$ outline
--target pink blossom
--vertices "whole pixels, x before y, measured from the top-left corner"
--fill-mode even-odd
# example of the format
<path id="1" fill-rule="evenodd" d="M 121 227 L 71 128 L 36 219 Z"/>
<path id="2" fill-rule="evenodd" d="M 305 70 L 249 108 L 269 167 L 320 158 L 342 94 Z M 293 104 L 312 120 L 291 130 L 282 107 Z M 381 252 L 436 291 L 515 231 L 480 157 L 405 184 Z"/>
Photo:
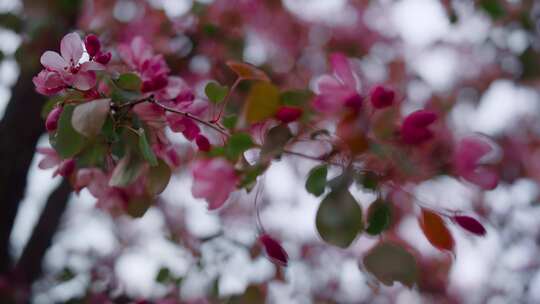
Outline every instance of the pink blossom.
<path id="1" fill-rule="evenodd" d="M 419 110 L 412 113 L 405 118 L 402 124 L 401 129 L 401 136 L 404 142 L 411 145 L 420 144 L 431 139 L 433 136 L 433 132 L 427 128 L 437 119 L 437 114 L 431 111 L 425 110 Z"/>
<path id="2" fill-rule="evenodd" d="M 65 89 L 66 85 L 60 74 L 56 71 L 42 70 L 39 74 L 32 79 L 38 93 L 46 96 L 50 96 L 58 93 Z"/>
<path id="3" fill-rule="evenodd" d="M 458 144 L 454 156 L 454 166 L 457 173 L 466 180 L 484 189 L 489 190 L 494 189 L 498 183 L 499 177 L 496 171 L 492 168 L 487 167 L 483 164 L 487 161 L 493 161 L 495 153 L 494 152 L 494 146 L 485 139 L 475 136 L 464 137 Z"/>
<path id="4" fill-rule="evenodd" d="M 61 106 L 57 106 L 51 110 L 47 117 L 45 125 L 47 131 L 50 132 L 54 132 L 57 128 L 59 119 L 63 111 L 63 109 Z"/>
<path id="5" fill-rule="evenodd" d="M 194 140 L 200 132 L 200 127 L 191 119 L 174 113 L 167 116 L 167 120 L 172 131 L 175 132 L 180 132 L 190 141 Z"/>
<path id="6" fill-rule="evenodd" d="M 79 62 L 83 55 L 83 43 L 79 35 L 75 33 L 65 35 L 61 42 L 61 56 L 59 53 L 52 51 L 46 51 L 41 57 L 40 61 L 47 70 L 58 73 L 65 84 L 84 91 L 88 90 L 96 85 L 96 75 L 93 71 L 105 69 L 100 63 L 89 61 L 80 64 Z"/>
<path id="7" fill-rule="evenodd" d="M 129 189 L 114 187 L 109 186 L 110 175 L 108 175 L 99 169 L 95 168 L 83 168 L 77 172 L 74 188 L 78 191 L 84 188 L 88 189 L 91 195 L 97 198 L 96 206 L 102 209 L 111 211 L 118 210 L 122 210 L 129 204 Z"/>
<path id="8" fill-rule="evenodd" d="M 216 158 L 212 159 L 199 159 L 194 162 L 192 169 L 193 178 L 192 193 L 195 198 L 204 198 L 209 204 L 209 209 L 211 210 L 216 209 L 222 206 L 229 196 L 231 192 L 235 190 L 238 179 L 232 164 L 222 158 Z"/>
<path id="9" fill-rule="evenodd" d="M 138 36 L 133 39 L 130 44 L 123 44 L 118 47 L 119 54 L 123 61 L 139 73 L 143 81 L 142 88 L 142 92 L 149 92 L 161 90 L 167 86 L 168 82 L 167 74 L 169 73 L 169 69 L 162 55 L 155 55 L 150 45 L 146 43 L 142 37 Z"/>
<path id="10" fill-rule="evenodd" d="M 340 111 L 346 105 L 357 108 L 362 104 L 356 101 L 361 100 L 359 92 L 359 81 L 357 76 L 354 72 L 347 58 L 342 53 L 333 53 L 330 57 L 330 65 L 332 69 L 332 75 L 327 74 L 321 76 L 316 80 L 315 87 L 317 95 L 313 102 L 313 106 L 317 111 L 329 114 Z"/>

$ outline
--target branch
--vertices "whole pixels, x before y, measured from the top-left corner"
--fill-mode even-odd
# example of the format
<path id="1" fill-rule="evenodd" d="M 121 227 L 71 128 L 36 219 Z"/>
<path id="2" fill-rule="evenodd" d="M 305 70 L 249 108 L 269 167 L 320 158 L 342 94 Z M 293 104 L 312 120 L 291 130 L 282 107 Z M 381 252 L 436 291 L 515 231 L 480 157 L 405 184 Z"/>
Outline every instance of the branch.
<path id="1" fill-rule="evenodd" d="M 39 278 L 42 272 L 42 265 L 45 254 L 52 242 L 53 237 L 60 225 L 61 219 L 66 207 L 72 190 L 68 180 L 64 179 L 60 185 L 55 189 L 49 197 L 37 223 L 33 229 L 32 234 L 25 247 L 20 258 L 15 267 L 15 273 L 21 276 L 25 283 L 30 283 Z"/>
<path id="2" fill-rule="evenodd" d="M 213 129 L 218 132 L 227 137 L 231 135 L 223 129 L 212 123 L 204 120 L 189 113 L 174 109 L 164 105 L 154 100 L 150 102 L 152 102 L 167 111 L 170 112 L 185 116 L 186 117 L 206 126 Z"/>

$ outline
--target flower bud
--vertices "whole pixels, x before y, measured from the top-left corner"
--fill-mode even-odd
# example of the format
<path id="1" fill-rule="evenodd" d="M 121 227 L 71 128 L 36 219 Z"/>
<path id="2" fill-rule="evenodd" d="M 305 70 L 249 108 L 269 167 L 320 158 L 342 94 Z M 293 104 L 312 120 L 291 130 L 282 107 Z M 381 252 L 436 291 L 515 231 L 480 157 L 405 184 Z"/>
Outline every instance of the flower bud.
<path id="1" fill-rule="evenodd" d="M 393 104 L 395 96 L 395 92 L 391 89 L 386 88 L 383 86 L 379 85 L 374 88 L 371 93 L 371 102 L 374 108 L 379 109 L 391 106 Z"/>
<path id="2" fill-rule="evenodd" d="M 295 121 L 299 118 L 300 118 L 303 113 L 303 111 L 301 108 L 288 106 L 283 106 L 278 109 L 278 110 L 275 115 L 276 119 L 277 119 L 284 123 L 289 123 Z"/>
<path id="3" fill-rule="evenodd" d="M 95 61 L 104 65 L 108 64 L 111 59 L 112 55 L 111 52 L 99 52 L 95 57 L 94 59 Z"/>
<path id="4" fill-rule="evenodd" d="M 200 151 L 202 151 L 206 152 L 210 151 L 211 146 L 207 138 L 204 136 L 200 134 L 198 135 L 197 135 L 195 140 L 198 147 Z"/>
<path id="5" fill-rule="evenodd" d="M 92 34 L 88 35 L 87 35 L 84 41 L 85 47 L 90 57 L 93 57 L 100 53 L 101 45 L 99 39 L 96 35 Z"/>
<path id="6" fill-rule="evenodd" d="M 59 119 L 62 113 L 63 109 L 62 107 L 58 106 L 51 110 L 46 119 L 45 126 L 47 131 L 50 132 L 54 132 L 57 128 Z"/>
<path id="7" fill-rule="evenodd" d="M 279 242 L 267 234 L 263 234 L 259 237 L 259 241 L 264 248 L 267 255 L 273 262 L 282 266 L 287 266 L 288 262 L 288 255 Z"/>

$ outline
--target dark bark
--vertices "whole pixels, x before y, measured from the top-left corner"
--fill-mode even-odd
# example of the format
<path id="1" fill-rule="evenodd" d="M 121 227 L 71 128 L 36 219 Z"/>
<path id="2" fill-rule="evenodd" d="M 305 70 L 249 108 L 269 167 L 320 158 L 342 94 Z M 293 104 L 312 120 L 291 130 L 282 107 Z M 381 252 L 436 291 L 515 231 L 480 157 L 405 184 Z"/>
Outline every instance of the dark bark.
<path id="1" fill-rule="evenodd" d="M 67 205 L 71 191 L 71 187 L 68 181 L 64 179 L 60 185 L 55 189 L 49 197 L 29 240 L 25 247 L 21 256 L 15 268 L 15 273 L 22 278 L 26 282 L 32 282 L 39 278 L 42 272 L 42 263 L 46 252 L 52 242 L 55 233 L 58 229 L 60 225 L 62 216 Z"/>
<path id="2" fill-rule="evenodd" d="M 27 183 L 27 173 L 33 157 L 38 139 L 44 131 L 43 121 L 40 116 L 41 109 L 45 100 L 43 96 L 38 95 L 35 91 L 32 79 L 41 69 L 39 62 L 40 55 L 46 50 L 59 49 L 60 39 L 70 29 L 75 25 L 78 8 L 80 1 L 30 0 L 23 0 L 26 28 L 32 31 L 23 33 L 25 37 L 24 43 L 17 52 L 17 59 L 21 72 L 17 82 L 12 89 L 12 95 L 0 124 L 0 202 L 2 206 L 2 212 L 0 212 L 0 275 L 8 273 L 12 264 L 10 254 L 9 241 L 15 217 L 17 213 L 20 201 L 23 199 Z"/>

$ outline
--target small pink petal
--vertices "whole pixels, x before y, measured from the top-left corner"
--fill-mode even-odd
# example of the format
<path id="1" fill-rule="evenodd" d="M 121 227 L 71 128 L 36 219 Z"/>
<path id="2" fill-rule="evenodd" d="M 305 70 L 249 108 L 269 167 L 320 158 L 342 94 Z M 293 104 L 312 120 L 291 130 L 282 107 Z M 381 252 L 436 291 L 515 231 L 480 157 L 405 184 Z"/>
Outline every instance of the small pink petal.
<path id="1" fill-rule="evenodd" d="M 344 85 L 353 90 L 357 90 L 358 86 L 358 80 L 355 74 L 352 70 L 351 66 L 346 56 L 341 53 L 334 53 L 330 55 L 330 64 L 332 68 L 334 74 L 342 81 Z"/>
<path id="2" fill-rule="evenodd" d="M 73 81 L 72 79 L 73 85 L 74 87 L 80 90 L 85 91 L 90 89 L 94 87 L 96 83 L 96 76 L 94 72 L 90 72 L 80 71 L 78 73 L 74 74 Z"/>
<path id="3" fill-rule="evenodd" d="M 199 198 L 203 198 L 209 203 L 208 208 L 211 210 L 219 208 L 225 203 L 231 192 L 235 190 L 238 177 L 237 177 L 233 166 L 229 162 L 222 158 L 216 158 L 214 159 L 200 159 L 195 161 L 192 166 L 193 182 L 191 191 L 194 197 Z"/>
<path id="4" fill-rule="evenodd" d="M 211 147 L 209 140 L 204 136 L 200 134 L 198 135 L 197 135 L 195 140 L 199 150 L 205 152 L 206 152 L 210 151 Z"/>
<path id="5" fill-rule="evenodd" d="M 371 93 L 371 102 L 374 108 L 379 109 L 391 106 L 393 104 L 395 96 L 395 92 L 392 90 L 379 85 L 374 88 Z"/>
<path id="6" fill-rule="evenodd" d="M 416 144 L 420 144 L 431 139 L 433 135 L 432 131 L 427 128 L 437 119 L 437 114 L 433 112 L 426 110 L 419 110 L 408 115 L 404 120 L 401 127 L 401 136 L 404 142 L 412 145 Z"/>
<path id="7" fill-rule="evenodd" d="M 93 61 L 89 61 L 82 63 L 80 66 L 80 71 L 98 71 L 107 69 L 105 67 L 105 66 L 100 63 Z"/>
<path id="8" fill-rule="evenodd" d="M 112 56 L 111 52 L 99 52 L 94 58 L 95 61 L 101 64 L 105 65 L 109 63 L 112 57 Z"/>
<path id="9" fill-rule="evenodd" d="M 59 71 L 64 72 L 66 67 L 68 67 L 68 63 L 56 52 L 51 51 L 47 51 L 41 56 L 40 60 L 41 64 L 48 69 L 56 71 Z"/>
<path id="10" fill-rule="evenodd" d="M 78 64 L 84 52 L 83 47 L 83 43 L 80 37 L 77 33 L 70 33 L 65 35 L 61 41 L 61 54 L 64 59 L 70 66 L 74 66 Z"/>

